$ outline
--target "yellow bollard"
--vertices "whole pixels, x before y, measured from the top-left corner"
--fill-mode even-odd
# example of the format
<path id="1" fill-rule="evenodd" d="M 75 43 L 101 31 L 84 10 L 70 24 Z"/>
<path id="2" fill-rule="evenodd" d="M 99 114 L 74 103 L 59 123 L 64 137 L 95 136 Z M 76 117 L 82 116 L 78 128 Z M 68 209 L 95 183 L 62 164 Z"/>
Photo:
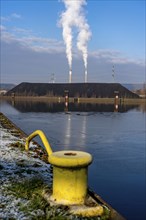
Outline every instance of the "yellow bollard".
<path id="1" fill-rule="evenodd" d="M 52 197 L 51 197 L 53 201 L 60 204 L 71 205 L 75 205 L 84 204 L 86 197 L 87 193 L 88 173 L 87 175 L 88 169 L 88 165 L 91 164 L 92 160 L 92 156 L 89 154 L 84 152 L 78 151 L 60 151 L 58 152 L 52 153 L 49 158 L 49 162 L 53 165 L 53 193 Z"/>
<path id="2" fill-rule="evenodd" d="M 55 152 L 53 153 L 50 145 L 47 139 L 44 134 L 41 130 L 37 130 L 27 137 L 26 140 L 25 149 L 28 150 L 29 148 L 29 144 L 32 139 L 38 135 L 39 135 L 45 147 L 48 154 L 48 160 L 53 166 L 53 193 L 51 197 L 52 201 L 59 204 L 72 205 L 72 204 L 77 205 L 79 205 L 84 204 L 86 197 L 87 193 L 88 181 L 88 167 L 90 163 L 91 165 L 92 160 L 92 156 L 88 153 L 80 151 L 61 151 Z"/>

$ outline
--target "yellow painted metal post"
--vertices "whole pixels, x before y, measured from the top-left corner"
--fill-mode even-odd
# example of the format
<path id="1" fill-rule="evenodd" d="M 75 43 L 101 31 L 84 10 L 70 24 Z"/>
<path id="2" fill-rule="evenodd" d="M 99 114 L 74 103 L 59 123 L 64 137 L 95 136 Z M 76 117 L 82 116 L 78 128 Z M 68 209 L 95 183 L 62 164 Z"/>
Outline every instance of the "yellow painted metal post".
<path id="1" fill-rule="evenodd" d="M 78 151 L 61 151 L 53 153 L 49 158 L 49 162 L 53 165 L 53 193 L 52 198 L 56 203 L 69 205 L 74 204 L 84 204 L 87 193 L 88 181 L 88 166 L 92 161 L 92 156 L 89 154 L 84 152 Z"/>
<path id="2" fill-rule="evenodd" d="M 85 168 L 61 168 L 54 166 L 53 169 L 53 198 L 55 201 L 55 202 L 63 204 L 84 204 L 87 192 L 87 167 Z"/>

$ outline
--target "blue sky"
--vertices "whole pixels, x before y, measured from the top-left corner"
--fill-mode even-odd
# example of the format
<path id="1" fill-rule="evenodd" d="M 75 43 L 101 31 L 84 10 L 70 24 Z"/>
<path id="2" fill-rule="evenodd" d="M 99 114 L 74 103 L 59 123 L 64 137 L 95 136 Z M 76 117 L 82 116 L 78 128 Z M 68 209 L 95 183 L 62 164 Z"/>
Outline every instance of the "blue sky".
<path id="1" fill-rule="evenodd" d="M 69 69 L 65 51 L 65 47 L 62 35 L 62 28 L 58 25 L 61 13 L 65 10 L 64 3 L 60 0 L 36 0 L 32 1 L 26 0 L 21 0 L 17 1 L 13 0 L 1 0 L 1 82 L 6 83 L 13 83 L 17 84 L 23 82 L 50 82 L 54 73 L 55 78 L 55 82 L 68 82 L 68 75 Z M 141 0 L 106 0 L 87 0 L 87 5 L 84 6 L 84 12 L 92 33 L 92 37 L 88 43 L 88 82 L 113 82 L 112 73 L 112 66 L 115 65 L 115 82 L 124 83 L 141 83 L 145 82 L 145 1 Z M 72 82 L 84 82 L 84 67 L 81 55 L 76 46 L 76 39 L 77 35 L 76 30 L 74 30 L 73 53 Z"/>

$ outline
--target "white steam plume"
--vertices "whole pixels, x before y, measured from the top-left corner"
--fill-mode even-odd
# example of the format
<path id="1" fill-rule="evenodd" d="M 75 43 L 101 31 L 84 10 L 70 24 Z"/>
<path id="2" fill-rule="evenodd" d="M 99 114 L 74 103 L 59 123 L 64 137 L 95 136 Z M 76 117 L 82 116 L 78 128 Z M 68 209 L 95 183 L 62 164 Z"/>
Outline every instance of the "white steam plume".
<path id="1" fill-rule="evenodd" d="M 77 40 L 77 45 L 78 49 L 82 52 L 83 58 L 85 69 L 86 71 L 87 69 L 87 60 L 88 56 L 87 43 L 89 40 L 91 36 L 91 33 L 89 29 L 89 25 L 85 22 L 86 23 L 79 23 L 79 32 Z"/>
<path id="2" fill-rule="evenodd" d="M 63 28 L 63 37 L 66 47 L 66 53 L 70 70 L 72 70 L 72 39 L 73 41 L 72 27 L 77 27 L 79 32 L 78 34 L 77 41 L 77 45 L 78 49 L 82 52 L 84 64 L 86 72 L 87 72 L 87 62 L 88 54 L 87 47 L 87 43 L 91 36 L 91 33 L 83 12 L 83 6 L 86 5 L 86 0 L 61 0 L 63 1 L 65 5 L 66 11 L 61 14 L 61 18 L 60 22 Z"/>
<path id="3" fill-rule="evenodd" d="M 77 26 L 79 30 L 79 33 L 77 39 L 77 45 L 78 49 L 82 52 L 83 58 L 85 69 L 86 73 L 87 71 L 87 63 L 88 53 L 87 44 L 90 39 L 92 34 L 91 33 L 90 29 L 84 14 L 82 11 L 82 9 L 81 7 L 79 13 L 78 17 L 78 21 Z M 79 0 L 83 3 L 81 4 L 84 5 L 86 4 L 86 1 L 84 0 Z"/>
<path id="4" fill-rule="evenodd" d="M 72 41 L 73 37 L 72 32 L 73 20 L 74 20 L 72 16 L 73 15 L 74 7 L 72 7 L 73 3 L 72 1 L 67 0 L 63 0 L 63 1 L 65 5 L 66 11 L 64 11 L 61 15 L 60 24 L 62 25 L 63 31 L 62 33 L 63 37 L 66 47 L 66 55 L 67 57 L 70 70 L 69 72 L 71 75 L 72 65 Z"/>

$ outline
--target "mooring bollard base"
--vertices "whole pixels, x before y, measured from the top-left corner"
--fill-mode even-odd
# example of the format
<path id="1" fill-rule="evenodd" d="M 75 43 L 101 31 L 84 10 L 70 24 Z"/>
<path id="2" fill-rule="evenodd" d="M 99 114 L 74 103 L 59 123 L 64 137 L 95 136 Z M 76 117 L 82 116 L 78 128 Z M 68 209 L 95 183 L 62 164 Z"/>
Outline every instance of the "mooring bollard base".
<path id="1" fill-rule="evenodd" d="M 101 216 L 105 215 L 105 211 L 107 216 L 107 212 L 110 217 L 110 210 L 106 207 L 99 204 L 91 197 L 89 195 L 86 197 L 85 204 L 72 205 L 70 204 L 66 205 L 63 200 L 59 202 L 56 201 L 51 194 L 48 194 L 47 192 L 43 194 L 44 199 L 47 201 L 50 206 L 54 206 L 63 205 L 64 207 L 68 207 L 67 209 L 70 214 L 75 215 L 81 216 L 84 217 L 88 217 Z M 106 208 L 106 212 L 105 210 Z"/>

